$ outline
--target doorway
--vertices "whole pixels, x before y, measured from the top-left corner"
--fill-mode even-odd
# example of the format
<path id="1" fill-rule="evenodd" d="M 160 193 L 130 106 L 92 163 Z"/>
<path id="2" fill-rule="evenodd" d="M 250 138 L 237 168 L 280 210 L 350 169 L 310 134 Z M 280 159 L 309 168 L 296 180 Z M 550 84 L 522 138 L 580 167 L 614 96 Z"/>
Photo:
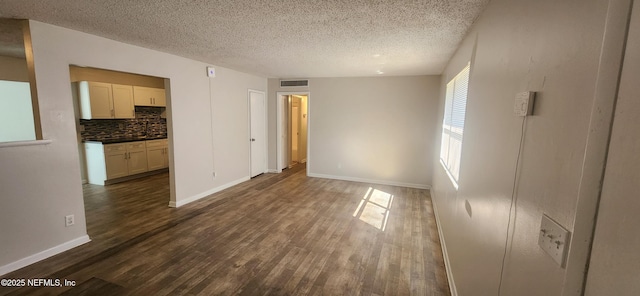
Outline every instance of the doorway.
<path id="1" fill-rule="evenodd" d="M 277 140 L 277 172 L 282 172 L 283 169 L 290 168 L 296 164 L 307 163 L 307 169 L 309 166 L 308 162 L 309 156 L 309 120 L 310 92 L 277 92 Z"/>

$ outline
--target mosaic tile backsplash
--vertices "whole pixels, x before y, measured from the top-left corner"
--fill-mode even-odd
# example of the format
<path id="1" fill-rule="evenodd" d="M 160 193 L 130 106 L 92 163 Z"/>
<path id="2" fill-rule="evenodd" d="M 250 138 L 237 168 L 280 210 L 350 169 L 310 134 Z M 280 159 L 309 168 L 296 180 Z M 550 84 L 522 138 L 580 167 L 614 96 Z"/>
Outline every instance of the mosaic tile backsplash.
<path id="1" fill-rule="evenodd" d="M 80 119 L 80 124 L 85 128 L 81 133 L 82 141 L 97 141 L 127 138 L 145 137 L 150 138 L 158 138 L 167 136 L 167 129 L 166 118 L 161 118 L 161 114 L 164 108 L 135 106 L 135 119 L 104 119 L 88 120 Z"/>

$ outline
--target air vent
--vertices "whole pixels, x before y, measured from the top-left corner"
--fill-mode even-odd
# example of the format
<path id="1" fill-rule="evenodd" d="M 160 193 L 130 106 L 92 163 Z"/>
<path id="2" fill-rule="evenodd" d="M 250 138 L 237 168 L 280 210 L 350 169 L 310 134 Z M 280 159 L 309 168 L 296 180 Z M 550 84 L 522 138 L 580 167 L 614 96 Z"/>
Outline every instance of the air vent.
<path id="1" fill-rule="evenodd" d="M 281 87 L 308 87 L 308 80 L 281 80 L 280 83 Z"/>

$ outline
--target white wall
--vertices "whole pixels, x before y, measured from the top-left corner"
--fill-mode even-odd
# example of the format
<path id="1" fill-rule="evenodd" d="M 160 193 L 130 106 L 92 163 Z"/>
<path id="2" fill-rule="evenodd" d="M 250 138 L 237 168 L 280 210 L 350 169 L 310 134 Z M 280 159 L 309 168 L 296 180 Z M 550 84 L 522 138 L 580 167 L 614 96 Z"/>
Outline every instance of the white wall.
<path id="1" fill-rule="evenodd" d="M 276 169 L 276 91 L 309 91 L 308 106 L 309 126 L 308 143 L 309 147 L 308 164 L 308 175 L 402 185 L 416 187 L 428 187 L 433 165 L 431 156 L 434 151 L 434 143 L 440 76 L 413 76 L 409 77 L 326 78 L 317 78 L 309 79 L 309 89 L 291 88 L 279 88 L 279 79 L 269 79 L 269 169 Z"/>
<path id="2" fill-rule="evenodd" d="M 585 295 L 637 295 L 640 290 L 640 236 L 637 229 L 640 224 L 640 200 L 637 193 L 638 182 L 640 178 L 640 136 L 636 129 L 640 126 L 640 119 L 636 111 L 640 112 L 640 86 L 637 82 L 640 77 L 640 5 L 634 5 L 621 80 L 607 164 L 594 239 Z"/>
<path id="3" fill-rule="evenodd" d="M 578 290 L 570 290 L 582 273 L 559 267 L 537 244 L 541 217 L 544 212 L 574 233 L 584 226 L 574 224 L 579 196 L 598 191 L 580 192 L 585 183 L 598 183 L 584 177 L 592 174 L 585 152 L 592 126 L 590 122 L 598 78 L 607 7 L 606 1 L 515 1 L 497 0 L 490 3 L 449 63 L 443 75 L 439 119 L 442 115 L 445 84 L 471 60 L 471 75 L 458 191 L 454 188 L 442 167 L 436 164 L 433 180 L 433 197 L 446 247 L 452 279 L 459 295 L 497 295 L 500 289 L 501 295 L 573 295 Z M 516 167 L 523 119 L 513 115 L 513 106 L 516 93 L 528 90 L 539 91 L 533 116 L 527 118 L 522 151 L 517 176 Z M 574 241 L 568 261 L 571 266 L 585 266 L 577 256 L 589 242 Z M 516 176 L 515 200 L 511 197 Z M 604 122 L 595 128 L 607 127 Z"/>
<path id="4" fill-rule="evenodd" d="M 44 145 L 0 148 L 0 187 L 2 191 L 2 206 L 0 210 L 1 237 L 0 271 L 5 272 L 19 265 L 21 259 L 56 246 L 63 245 L 83 237 L 86 233 L 81 181 L 69 71 L 70 64 L 169 78 L 169 134 L 171 169 L 172 202 L 178 205 L 197 199 L 238 181 L 247 179 L 249 174 L 248 117 L 247 92 L 249 88 L 266 91 L 267 79 L 217 67 L 217 77 L 211 80 L 207 77 L 204 63 L 38 22 L 31 20 L 33 46 L 43 137 L 52 140 L 52 144 Z M 76 226 L 64 228 L 64 215 L 75 214 Z M 214 170 L 218 173 L 217 179 L 211 177 Z"/>

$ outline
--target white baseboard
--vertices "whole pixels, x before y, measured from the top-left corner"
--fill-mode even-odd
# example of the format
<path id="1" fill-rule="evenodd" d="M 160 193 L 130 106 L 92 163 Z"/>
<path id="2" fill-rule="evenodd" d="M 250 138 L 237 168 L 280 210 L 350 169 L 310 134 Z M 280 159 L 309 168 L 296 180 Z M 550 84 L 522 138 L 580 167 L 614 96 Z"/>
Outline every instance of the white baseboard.
<path id="1" fill-rule="evenodd" d="M 344 176 L 327 175 L 323 174 L 317 174 L 308 172 L 307 176 L 312 177 L 349 181 L 368 183 L 384 185 L 388 185 L 404 187 L 423 189 L 430 189 L 431 187 L 430 185 L 399 182 L 383 180 L 369 179 L 360 178 Z"/>
<path id="2" fill-rule="evenodd" d="M 433 193 L 430 188 L 430 194 L 432 201 L 432 205 L 436 222 L 439 237 L 447 276 L 450 290 L 452 296 L 456 296 L 458 295 L 455 283 L 452 272 L 449 258 L 446 246 L 446 243 L 443 234 L 436 204 L 434 201 L 434 197 Z"/>
<path id="3" fill-rule="evenodd" d="M 282 172 L 275 169 L 269 169 L 268 168 L 267 173 L 279 173 Z"/>
<path id="4" fill-rule="evenodd" d="M 251 179 L 248 177 L 243 177 L 243 178 L 227 183 L 196 195 L 192 196 L 188 198 L 177 201 L 170 201 L 169 207 L 179 207 L 184 205 L 206 197 L 223 190 L 241 183 Z"/>
<path id="5" fill-rule="evenodd" d="M 0 267 L 0 276 L 14 271 L 40 261 L 58 254 L 76 247 L 91 241 L 88 235 L 85 235 L 80 237 L 43 251 L 24 258 L 19 260 Z"/>

